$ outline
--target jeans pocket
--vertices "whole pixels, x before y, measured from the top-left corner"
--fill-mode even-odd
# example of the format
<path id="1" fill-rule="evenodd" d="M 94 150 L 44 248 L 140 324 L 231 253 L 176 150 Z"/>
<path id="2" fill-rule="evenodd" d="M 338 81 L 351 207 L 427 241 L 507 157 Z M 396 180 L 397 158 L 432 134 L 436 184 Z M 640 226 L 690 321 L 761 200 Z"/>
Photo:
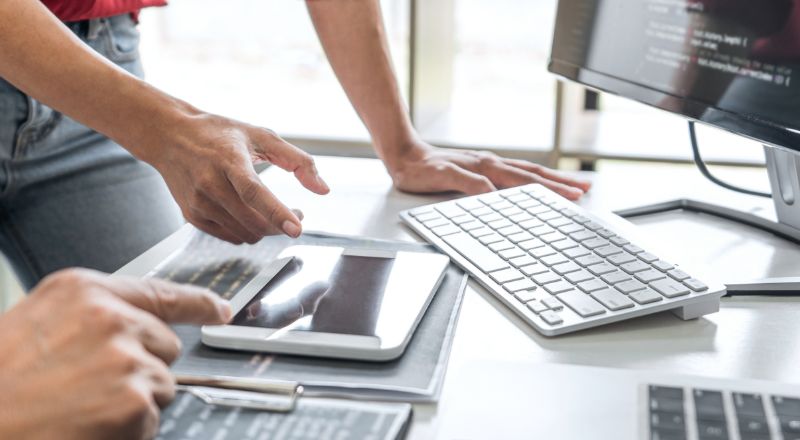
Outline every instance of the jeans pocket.
<path id="1" fill-rule="evenodd" d="M 125 14 L 104 19 L 105 28 L 103 33 L 106 40 L 106 55 L 108 59 L 118 64 L 130 62 L 139 59 L 139 47 L 140 35 L 135 22 L 129 14 Z"/>

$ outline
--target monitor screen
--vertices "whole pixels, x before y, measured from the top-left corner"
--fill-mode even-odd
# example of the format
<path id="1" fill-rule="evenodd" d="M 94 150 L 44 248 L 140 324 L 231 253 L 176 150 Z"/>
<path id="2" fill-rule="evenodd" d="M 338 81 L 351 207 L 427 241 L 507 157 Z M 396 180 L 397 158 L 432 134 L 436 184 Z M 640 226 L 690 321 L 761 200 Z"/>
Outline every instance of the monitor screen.
<path id="1" fill-rule="evenodd" d="M 716 126 L 773 145 L 800 151 L 800 0 L 560 0 L 559 4 L 550 66 L 550 71 L 575 81 Z"/>

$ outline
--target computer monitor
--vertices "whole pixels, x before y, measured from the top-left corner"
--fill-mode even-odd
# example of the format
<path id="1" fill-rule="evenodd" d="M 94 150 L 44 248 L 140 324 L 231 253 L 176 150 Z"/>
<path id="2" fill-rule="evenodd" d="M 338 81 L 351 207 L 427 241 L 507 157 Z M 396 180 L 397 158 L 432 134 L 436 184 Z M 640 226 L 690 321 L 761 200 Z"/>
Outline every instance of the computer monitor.
<path id="1" fill-rule="evenodd" d="M 709 208 L 712 213 L 750 224 L 800 242 L 800 91 L 800 0 L 559 0 L 549 71 L 598 90 L 615 94 L 759 141 L 765 145 L 768 168 L 779 224 L 728 209 L 684 202 L 682 208 Z"/>

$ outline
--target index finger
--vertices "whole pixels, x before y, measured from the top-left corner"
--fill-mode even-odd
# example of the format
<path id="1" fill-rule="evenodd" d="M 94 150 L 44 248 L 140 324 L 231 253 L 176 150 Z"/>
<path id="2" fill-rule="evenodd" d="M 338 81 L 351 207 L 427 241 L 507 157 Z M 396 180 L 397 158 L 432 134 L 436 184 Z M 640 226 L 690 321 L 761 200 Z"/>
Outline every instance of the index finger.
<path id="1" fill-rule="evenodd" d="M 152 314 L 168 323 L 181 323 L 204 324 L 210 325 L 227 323 L 231 318 L 232 312 L 228 302 L 209 290 L 194 286 L 174 283 L 152 278 L 142 279 L 118 276 L 107 277 L 104 284 L 113 293 L 130 304 Z"/>
<path id="2" fill-rule="evenodd" d="M 255 137 L 257 144 L 255 147 L 259 153 L 271 163 L 287 171 L 291 171 L 304 187 L 318 194 L 326 194 L 330 191 L 329 187 L 320 176 L 318 172 L 313 158 L 307 153 L 295 146 L 287 142 L 274 133 L 268 130 L 263 129 L 258 131 Z"/>

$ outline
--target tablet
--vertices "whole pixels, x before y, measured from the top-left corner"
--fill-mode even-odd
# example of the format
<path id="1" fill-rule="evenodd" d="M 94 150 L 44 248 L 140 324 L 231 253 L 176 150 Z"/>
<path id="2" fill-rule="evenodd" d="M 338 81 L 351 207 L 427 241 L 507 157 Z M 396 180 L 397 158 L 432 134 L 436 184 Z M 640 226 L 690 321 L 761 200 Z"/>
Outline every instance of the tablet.
<path id="1" fill-rule="evenodd" d="M 337 358 L 382 361 L 394 359 L 402 354 L 442 280 L 450 259 L 437 253 L 373 250 L 319 246 L 294 246 L 287 249 L 230 300 L 235 316 L 230 324 L 222 326 L 204 326 L 201 331 L 203 344 L 220 348 Z"/>

